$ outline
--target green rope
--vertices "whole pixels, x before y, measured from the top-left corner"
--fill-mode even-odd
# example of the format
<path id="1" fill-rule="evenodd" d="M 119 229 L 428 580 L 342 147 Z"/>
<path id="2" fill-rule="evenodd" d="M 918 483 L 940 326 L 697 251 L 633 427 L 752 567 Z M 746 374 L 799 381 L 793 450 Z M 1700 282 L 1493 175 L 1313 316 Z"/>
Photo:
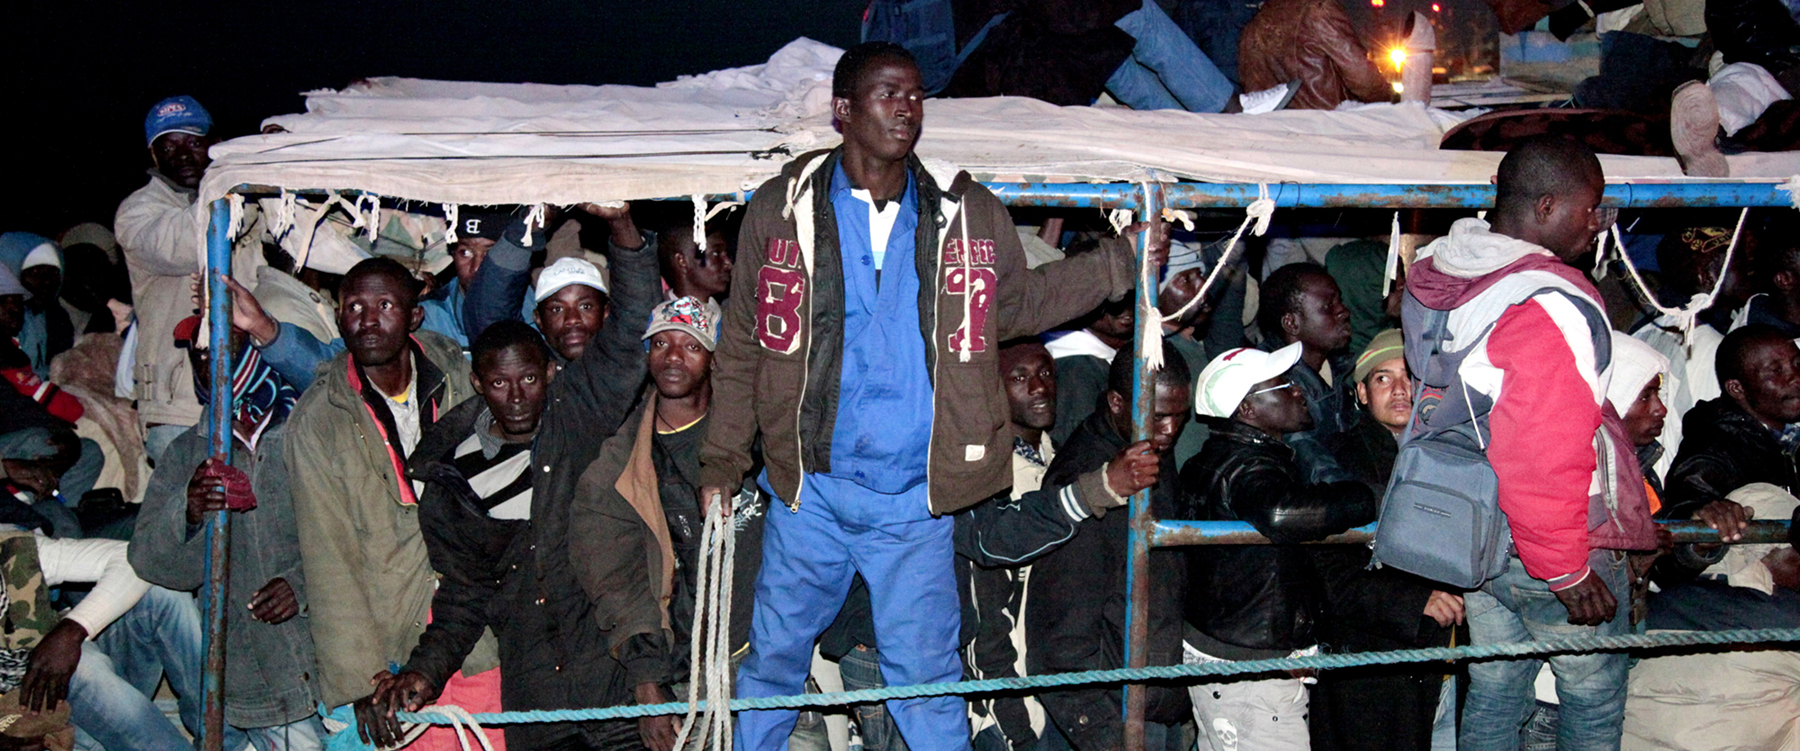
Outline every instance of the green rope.
<path id="1" fill-rule="evenodd" d="M 1644 635 L 1578 636 L 1544 641 L 1340 654 L 1324 654 L 1302 657 L 1145 667 L 888 687 L 840 692 L 734 699 L 729 703 L 732 711 L 831 707 L 907 698 L 977 694 L 1093 684 L 1116 684 L 1202 677 L 1308 670 L 1325 670 L 1368 665 L 1535 656 L 1575 652 L 1613 651 L 1678 646 L 1800 642 L 1800 628 L 1716 631 L 1675 631 Z M 652 705 L 634 705 L 583 709 L 526 711 L 473 714 L 480 724 L 539 723 L 606 720 L 686 713 L 688 707 L 685 701 Z M 449 724 L 449 718 L 426 710 L 418 713 L 400 712 L 397 717 L 408 722 Z"/>

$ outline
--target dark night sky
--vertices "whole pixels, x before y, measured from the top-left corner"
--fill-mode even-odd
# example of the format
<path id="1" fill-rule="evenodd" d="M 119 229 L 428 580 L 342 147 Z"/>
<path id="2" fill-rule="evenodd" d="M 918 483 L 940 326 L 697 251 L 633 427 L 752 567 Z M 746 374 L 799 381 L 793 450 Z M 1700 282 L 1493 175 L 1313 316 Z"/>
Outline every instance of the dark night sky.
<path id="1" fill-rule="evenodd" d="M 9 199 L 0 204 L 0 230 L 28 230 L 50 235 L 78 221 L 97 220 L 109 225 L 118 200 L 144 183 L 148 157 L 142 139 L 142 119 L 149 106 L 166 95 L 191 94 L 215 115 L 215 132 L 226 138 L 252 133 L 265 116 L 302 110 L 301 91 L 340 87 L 358 78 L 385 75 L 502 82 L 651 84 L 686 74 L 761 62 L 786 42 L 801 35 L 843 47 L 856 41 L 863 0 L 682 0 L 656 3 L 613 0 L 529 0 L 517 4 L 471 0 L 370 0 L 366 2 L 93 2 L 89 0 L 27 0 L 8 10 L 11 40 L 2 57 L 10 82 L 0 132 L 12 146 Z"/>

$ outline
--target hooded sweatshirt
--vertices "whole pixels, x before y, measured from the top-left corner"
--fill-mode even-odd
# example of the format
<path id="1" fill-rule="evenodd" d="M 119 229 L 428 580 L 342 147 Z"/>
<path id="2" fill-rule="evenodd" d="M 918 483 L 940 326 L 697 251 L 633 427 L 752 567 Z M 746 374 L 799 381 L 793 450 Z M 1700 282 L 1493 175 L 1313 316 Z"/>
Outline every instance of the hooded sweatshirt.
<path id="1" fill-rule="evenodd" d="M 1491 231 L 1487 222 L 1474 218 L 1456 221 L 1449 235 L 1421 249 L 1406 282 L 1409 303 L 1450 313 L 1452 341 L 1473 342 L 1491 320 L 1493 328 L 1461 365 L 1460 377 L 1477 403 L 1487 407 L 1487 454 L 1499 481 L 1499 507 L 1506 514 L 1517 554 L 1530 576 L 1547 581 L 1554 591 L 1576 585 L 1589 574 L 1588 559 L 1592 549 L 1653 549 L 1655 537 L 1641 483 L 1640 472 L 1617 415 L 1605 401 L 1610 353 L 1609 325 L 1594 285 L 1543 247 Z M 1527 289 L 1552 288 L 1560 292 L 1516 297 L 1482 294 L 1521 273 Z M 1601 471 L 1596 437 L 1606 437 L 1609 474 Z"/>

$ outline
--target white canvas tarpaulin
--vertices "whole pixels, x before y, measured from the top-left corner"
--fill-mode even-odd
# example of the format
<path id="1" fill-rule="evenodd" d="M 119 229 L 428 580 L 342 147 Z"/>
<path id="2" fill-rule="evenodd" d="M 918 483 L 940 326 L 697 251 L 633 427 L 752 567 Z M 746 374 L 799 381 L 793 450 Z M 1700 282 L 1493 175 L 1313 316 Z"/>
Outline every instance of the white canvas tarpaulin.
<path id="1" fill-rule="evenodd" d="M 377 78 L 307 95 L 307 112 L 268 119 L 287 132 L 248 136 L 217 145 L 201 190 L 202 200 L 218 199 L 238 184 L 302 190 L 346 190 L 432 203 L 475 204 L 560 204 L 751 190 L 795 155 L 838 143 L 829 115 L 831 71 L 841 50 L 802 38 L 781 49 L 765 64 L 693 76 L 654 87 L 503 84 Z M 1501 154 L 1437 150 L 1444 132 L 1464 116 L 1414 105 L 1367 105 L 1340 111 L 1285 111 L 1253 116 L 1055 106 L 1028 98 L 928 100 L 920 155 L 959 165 L 984 180 L 1047 182 L 1125 182 L 1185 180 L 1243 183 L 1486 183 Z M 1687 180 L 1671 158 L 1605 156 L 1608 180 Z M 1800 153 L 1731 156 L 1733 175 L 1782 179 L 1800 172 Z"/>

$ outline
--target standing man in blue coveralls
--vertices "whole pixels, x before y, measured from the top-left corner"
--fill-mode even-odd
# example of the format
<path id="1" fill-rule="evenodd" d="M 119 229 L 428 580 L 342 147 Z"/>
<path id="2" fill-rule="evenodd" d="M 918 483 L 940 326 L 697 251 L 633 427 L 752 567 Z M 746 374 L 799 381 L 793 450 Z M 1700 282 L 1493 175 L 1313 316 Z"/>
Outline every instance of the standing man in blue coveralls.
<path id="1" fill-rule="evenodd" d="M 857 572 L 868 582 L 883 676 L 890 686 L 959 680 L 960 606 L 954 570 L 953 521 L 947 515 L 1001 492 L 1011 484 L 1009 409 L 996 361 L 1000 341 L 1040 333 L 1133 289 L 1137 259 L 1128 238 L 1111 239 L 1103 249 L 1030 270 L 1005 206 L 966 173 L 913 155 L 922 125 L 924 94 L 912 55 L 892 43 L 867 43 L 847 50 L 834 70 L 833 109 L 843 146 L 800 156 L 759 189 L 746 212 L 732 289 L 714 365 L 715 413 L 701 455 L 701 503 L 709 512 L 728 513 L 760 431 L 766 470 L 756 481 L 786 505 L 769 512 L 749 643 L 736 688 L 743 698 L 799 694 L 807 675 L 815 639 L 836 616 Z M 945 751 L 970 748 L 966 707 L 958 696 L 887 702 L 909 747 Z M 797 715 L 792 711 L 745 711 L 739 716 L 738 748 L 761 751 L 784 748 Z M 1167 236 L 1158 224 L 1151 260 L 1159 266 L 1167 256 Z"/>

